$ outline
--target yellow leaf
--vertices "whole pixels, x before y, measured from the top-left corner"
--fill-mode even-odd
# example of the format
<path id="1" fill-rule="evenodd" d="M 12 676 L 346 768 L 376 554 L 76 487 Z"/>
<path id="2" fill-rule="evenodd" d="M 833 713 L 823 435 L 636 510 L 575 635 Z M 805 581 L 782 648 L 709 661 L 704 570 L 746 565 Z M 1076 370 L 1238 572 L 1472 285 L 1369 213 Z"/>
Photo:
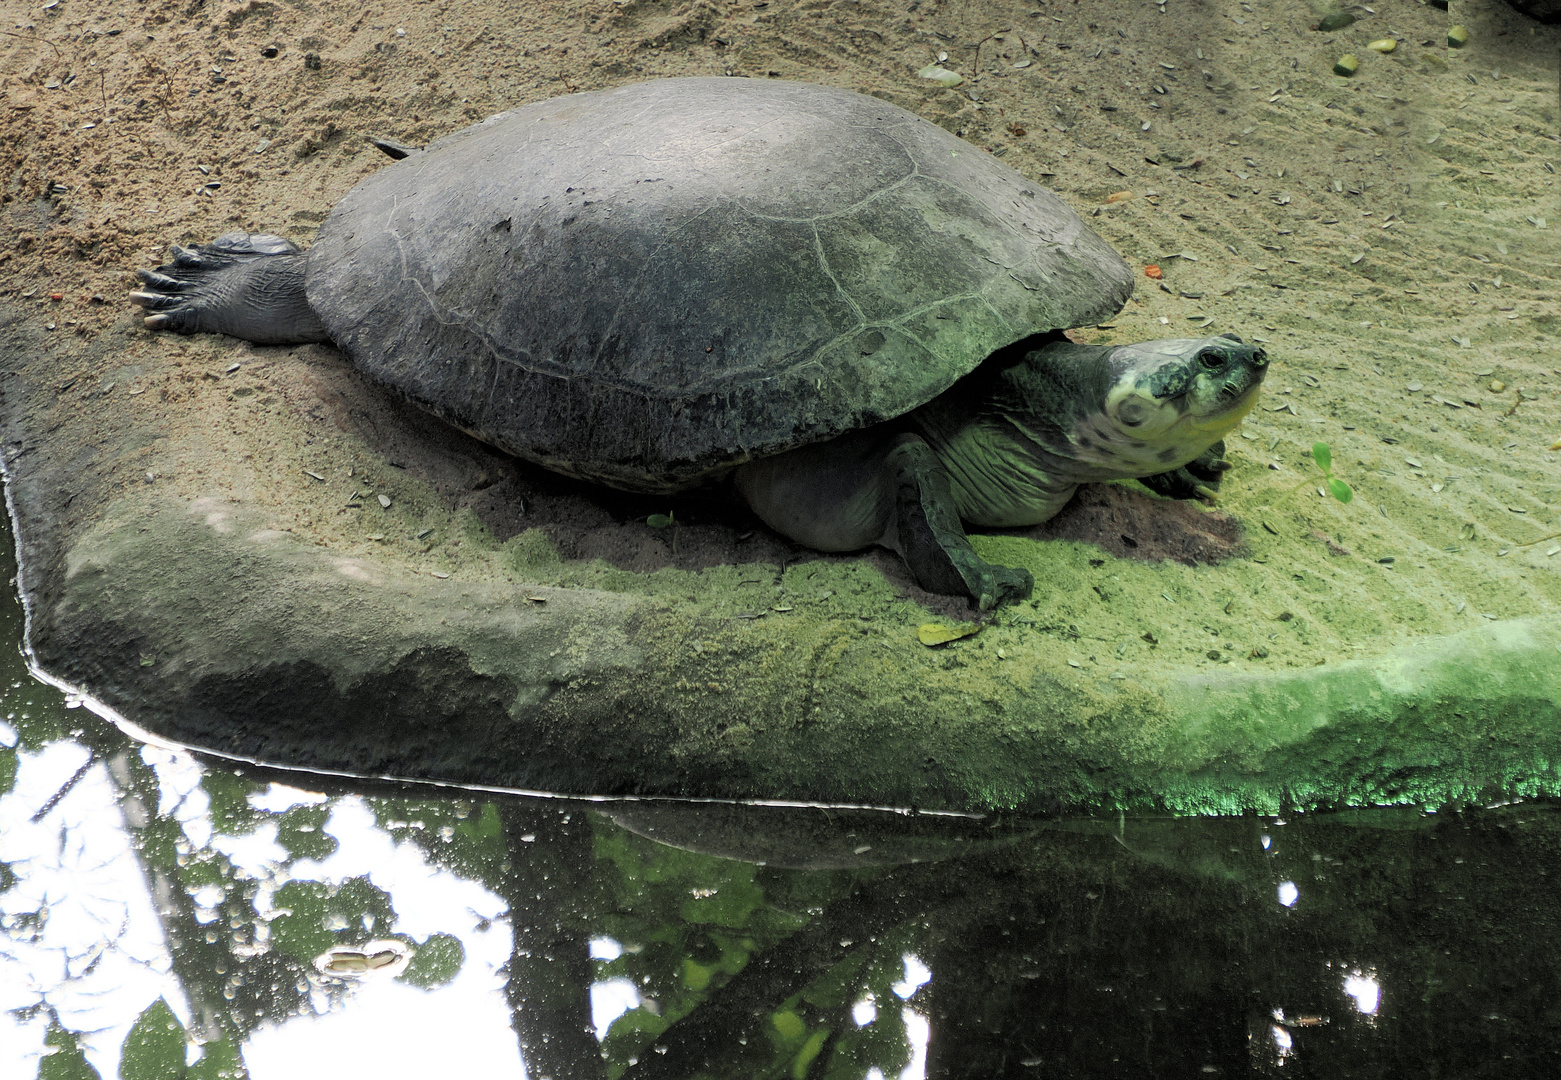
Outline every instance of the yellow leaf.
<path id="1" fill-rule="evenodd" d="M 918 627 L 918 638 L 921 643 L 930 647 L 936 646 L 976 634 L 980 629 L 979 624 L 967 624 L 952 626 L 936 623 L 926 623 Z"/>

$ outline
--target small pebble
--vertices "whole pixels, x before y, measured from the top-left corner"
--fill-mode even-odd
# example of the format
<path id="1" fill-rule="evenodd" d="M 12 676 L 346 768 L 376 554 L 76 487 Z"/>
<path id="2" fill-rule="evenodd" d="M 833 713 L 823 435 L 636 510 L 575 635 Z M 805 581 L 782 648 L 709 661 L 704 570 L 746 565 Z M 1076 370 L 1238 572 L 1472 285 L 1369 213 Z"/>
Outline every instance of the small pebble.
<path id="1" fill-rule="evenodd" d="M 1359 68 L 1359 60 L 1352 54 L 1345 54 L 1338 59 L 1332 69 L 1334 74 L 1345 77 L 1353 76 Z"/>
<path id="2" fill-rule="evenodd" d="M 1384 54 L 1394 52 L 1397 43 L 1396 40 L 1389 38 L 1374 40 L 1368 44 L 1367 48 L 1373 51 Z"/>
<path id="3" fill-rule="evenodd" d="M 1489 389 L 1493 392 L 1498 393 L 1504 391 L 1506 387 L 1505 383 L 1499 380 L 1492 380 L 1489 385 Z"/>
<path id="4" fill-rule="evenodd" d="M 382 493 L 377 495 L 377 499 L 382 508 L 388 509 L 392 505 L 392 501 L 390 497 Z"/>
<path id="5" fill-rule="evenodd" d="M 1448 33 L 1448 45 L 1452 48 L 1462 48 L 1468 41 L 1469 37 L 1468 32 L 1465 27 L 1460 25 L 1449 28 Z"/>

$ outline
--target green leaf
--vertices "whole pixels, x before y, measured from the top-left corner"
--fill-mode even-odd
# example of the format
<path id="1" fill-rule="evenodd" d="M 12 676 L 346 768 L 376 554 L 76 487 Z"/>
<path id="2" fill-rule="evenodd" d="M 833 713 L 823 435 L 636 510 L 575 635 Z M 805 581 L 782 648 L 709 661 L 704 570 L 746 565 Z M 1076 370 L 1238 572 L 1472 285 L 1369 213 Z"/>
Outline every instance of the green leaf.
<path id="1" fill-rule="evenodd" d="M 38 1080 L 102 1080 L 99 1072 L 85 1060 L 75 1033 L 56 1027 L 51 1027 L 44 1040 L 46 1046 L 56 1048 L 55 1052 L 41 1059 L 38 1072 Z"/>
<path id="2" fill-rule="evenodd" d="M 817 1031 L 808 1039 L 793 1061 L 791 1074 L 794 1080 L 805 1080 L 810 1066 L 823 1048 L 830 1033 L 829 1029 L 825 1028 Z"/>
<path id="3" fill-rule="evenodd" d="M 253 808 L 248 801 L 249 794 L 264 790 L 264 785 L 213 768 L 201 777 L 201 784 L 209 799 L 209 814 L 215 830 L 226 835 L 242 835 L 252 832 L 265 815 Z"/>
<path id="4" fill-rule="evenodd" d="M 322 829 L 332 807 L 328 804 L 294 807 L 283 814 L 277 825 L 277 842 L 289 853 L 290 861 L 302 859 L 322 860 L 334 852 L 338 846 L 337 840 Z"/>
<path id="5" fill-rule="evenodd" d="M 143 1012 L 128 1034 L 123 1045 L 119 1072 L 122 1080 L 183 1080 L 186 1072 L 186 1033 L 164 1000 L 160 998 Z"/>
<path id="6" fill-rule="evenodd" d="M 670 514 L 652 514 L 646 520 L 648 525 L 653 528 L 663 529 L 673 525 L 673 516 Z"/>
<path id="7" fill-rule="evenodd" d="M 789 1010 L 776 1013 L 772 1016 L 772 1024 L 781 1037 L 789 1041 L 799 1039 L 806 1030 L 806 1025 L 802 1018 L 795 1012 Z"/>
<path id="8" fill-rule="evenodd" d="M 1331 472 L 1331 452 L 1328 444 L 1321 442 L 1315 442 L 1312 448 L 1312 455 L 1319 468 L 1326 474 Z"/>
<path id="9" fill-rule="evenodd" d="M 248 1075 L 241 1057 L 229 1039 L 225 1036 L 218 1040 L 206 1043 L 202 1048 L 202 1057 L 187 1071 L 187 1080 L 240 1080 Z"/>
<path id="10" fill-rule="evenodd" d="M 275 907 L 286 909 L 292 913 L 279 916 L 271 922 L 271 943 L 276 951 L 308 964 L 335 945 L 361 942 L 369 938 L 388 936 L 395 917 L 388 895 L 361 877 L 347 880 L 338 887 L 312 880 L 288 882 L 275 892 Z M 366 926 L 364 916 L 372 916 Z"/>
<path id="11" fill-rule="evenodd" d="M 702 924 L 738 929 L 745 927 L 753 914 L 764 902 L 763 892 L 749 879 L 730 878 L 719 882 L 711 893 L 685 901 L 681 906 L 680 913 L 685 923 Z"/>
<path id="12" fill-rule="evenodd" d="M 1330 477 L 1328 481 L 1329 490 L 1340 503 L 1349 503 L 1353 497 L 1353 492 L 1349 485 L 1340 479 Z"/>
<path id="13" fill-rule="evenodd" d="M 685 987 L 695 992 L 707 990 L 714 972 L 712 968 L 700 964 L 690 957 L 685 957 L 683 963 L 683 980 Z"/>
<path id="14" fill-rule="evenodd" d="M 465 957 L 464 947 L 459 939 L 449 934 L 434 933 L 424 942 L 418 945 L 406 968 L 397 978 L 402 981 L 427 989 L 443 985 L 454 979 L 462 967 Z"/>

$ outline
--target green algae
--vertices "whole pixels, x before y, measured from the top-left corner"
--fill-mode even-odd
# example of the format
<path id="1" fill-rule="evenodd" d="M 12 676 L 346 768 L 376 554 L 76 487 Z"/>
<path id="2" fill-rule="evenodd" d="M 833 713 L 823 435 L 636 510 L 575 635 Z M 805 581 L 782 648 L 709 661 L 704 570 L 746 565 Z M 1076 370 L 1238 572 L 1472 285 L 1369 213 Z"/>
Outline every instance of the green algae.
<path id="1" fill-rule="evenodd" d="M 62 595 L 34 632 L 39 662 L 149 730 L 199 748 L 306 767 L 533 789 L 729 798 L 764 797 L 966 810 L 1139 808 L 1206 814 L 1340 805 L 1421 804 L 1557 791 L 1561 744 L 1561 633 L 1538 621 L 1498 623 L 1389 654 L 1294 672 L 1237 674 L 1220 665 L 1205 675 L 1103 652 L 1092 624 L 1041 623 L 1025 614 L 1064 608 L 1054 597 L 1002 612 L 977 635 L 929 650 L 915 640 L 926 610 L 900 597 L 877 569 L 859 562 L 799 564 L 780 576 L 771 567 L 731 566 L 647 575 L 659 585 L 638 595 L 508 578 L 515 549 L 505 544 L 443 580 L 366 559 L 345 559 L 255 524 L 260 516 L 236 506 L 178 506 L 148 501 L 110 516 L 72 550 Z M 311 684 L 347 714 L 380 683 L 407 687 L 375 702 L 376 743 L 367 747 L 301 722 L 280 673 L 309 669 L 329 677 Z M 126 603 L 137 612 L 136 649 L 159 657 L 152 671 L 83 645 L 120 631 Z M 1093 569 L 1088 545 L 1046 545 L 1058 565 L 1080 576 Z M 242 570 L 249 591 L 245 602 L 213 607 L 219 583 Z M 1163 618 L 1139 645 L 1151 659 L 1180 631 Z M 1154 567 L 1166 588 L 1198 584 L 1192 567 Z M 227 737 L 233 726 L 258 736 L 236 750 Z M 431 732 L 429 708 L 448 719 Z M 409 663 L 425 674 L 405 685 Z"/>

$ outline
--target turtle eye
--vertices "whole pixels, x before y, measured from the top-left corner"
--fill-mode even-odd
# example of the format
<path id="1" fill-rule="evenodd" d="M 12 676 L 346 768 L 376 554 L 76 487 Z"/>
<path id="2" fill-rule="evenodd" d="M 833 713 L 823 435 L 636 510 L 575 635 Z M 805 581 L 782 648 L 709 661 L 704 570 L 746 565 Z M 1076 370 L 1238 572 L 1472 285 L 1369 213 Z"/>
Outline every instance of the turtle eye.
<path id="1" fill-rule="evenodd" d="M 1225 361 L 1223 356 L 1215 350 L 1204 350 L 1198 354 L 1197 359 L 1201 366 L 1206 370 L 1217 370 L 1223 367 Z"/>

